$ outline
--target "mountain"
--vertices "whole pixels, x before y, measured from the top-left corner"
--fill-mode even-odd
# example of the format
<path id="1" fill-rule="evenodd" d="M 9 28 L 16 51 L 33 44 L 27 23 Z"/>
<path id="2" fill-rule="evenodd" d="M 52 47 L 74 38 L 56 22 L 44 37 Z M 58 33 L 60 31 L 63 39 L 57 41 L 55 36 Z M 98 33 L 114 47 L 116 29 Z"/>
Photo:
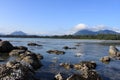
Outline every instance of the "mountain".
<path id="1" fill-rule="evenodd" d="M 85 30 L 81 30 L 73 34 L 74 35 L 91 35 L 104 34 L 118 34 L 120 33 L 110 30 L 100 30 L 95 32 L 95 31 L 84 29 Z"/>
<path id="2" fill-rule="evenodd" d="M 16 31 L 14 32 L 13 32 L 9 35 L 23 35 L 21 36 L 26 35 L 27 35 L 27 34 L 21 31 Z"/>
<path id="3" fill-rule="evenodd" d="M 81 30 L 75 33 L 74 35 L 95 35 L 97 33 L 90 30 L 84 29 L 85 30 Z"/>
<path id="4" fill-rule="evenodd" d="M 117 32 L 110 30 L 101 30 L 96 33 L 100 34 L 119 34 Z"/>

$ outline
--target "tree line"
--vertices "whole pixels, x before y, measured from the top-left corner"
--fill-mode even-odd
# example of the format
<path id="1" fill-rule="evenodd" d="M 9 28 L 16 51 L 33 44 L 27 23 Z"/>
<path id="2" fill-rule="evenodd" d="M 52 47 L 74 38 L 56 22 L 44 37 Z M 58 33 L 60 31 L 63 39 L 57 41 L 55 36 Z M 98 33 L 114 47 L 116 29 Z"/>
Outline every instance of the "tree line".
<path id="1" fill-rule="evenodd" d="M 49 36 L 45 36 L 31 35 L 22 35 L 24 36 L 20 35 L 0 35 L 0 37 L 14 38 L 50 38 L 63 39 L 93 39 L 106 40 L 120 40 L 120 34 L 99 34 L 97 35 L 57 35 Z"/>

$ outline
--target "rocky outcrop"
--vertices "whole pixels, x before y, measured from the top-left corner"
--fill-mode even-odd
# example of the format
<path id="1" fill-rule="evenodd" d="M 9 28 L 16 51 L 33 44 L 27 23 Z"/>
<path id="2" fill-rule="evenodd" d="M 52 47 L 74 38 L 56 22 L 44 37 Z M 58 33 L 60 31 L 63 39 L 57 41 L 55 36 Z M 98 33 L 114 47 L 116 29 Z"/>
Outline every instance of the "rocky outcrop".
<path id="1" fill-rule="evenodd" d="M 28 46 L 43 46 L 36 43 L 28 43 Z"/>
<path id="2" fill-rule="evenodd" d="M 32 69 L 31 65 L 21 62 L 13 61 L 9 61 L 11 62 L 8 62 L 5 64 L 0 65 L 0 79 L 3 80 L 35 80 L 34 74 L 35 74 L 34 70 Z"/>
<path id="3" fill-rule="evenodd" d="M 120 60 L 120 51 L 114 46 L 110 46 L 109 51 L 109 55 L 113 58 Z"/>
<path id="4" fill-rule="evenodd" d="M 52 54 L 57 54 L 57 55 L 61 54 L 65 54 L 65 52 L 64 51 L 54 50 L 48 50 L 47 53 Z"/>
<path id="5" fill-rule="evenodd" d="M 8 41 L 0 41 L 0 51 L 1 53 L 5 53 L 9 52 L 14 49 L 13 45 Z"/>
<path id="6" fill-rule="evenodd" d="M 63 77 L 65 76 L 60 73 L 56 74 L 55 77 L 56 80 L 102 80 L 102 79 L 95 70 L 89 70 L 85 72 L 83 72 L 80 74 L 73 74 L 67 78 Z"/>
<path id="7" fill-rule="evenodd" d="M 110 46 L 109 48 L 109 52 L 110 56 L 114 57 L 118 55 L 116 54 L 120 51 L 114 46 Z"/>
<path id="8" fill-rule="evenodd" d="M 79 70 L 85 70 L 83 69 L 89 70 L 97 68 L 96 67 L 96 63 L 93 61 L 83 61 L 77 64 L 73 64 L 65 63 L 60 63 L 60 67 L 61 66 L 67 69 L 73 68 Z"/>
<path id="9" fill-rule="evenodd" d="M 76 69 L 81 71 L 81 74 L 75 74 L 75 73 L 70 76 L 67 78 L 66 78 L 60 73 L 59 72 L 56 76 L 55 74 L 55 79 L 58 80 L 102 80 L 100 76 L 98 74 L 94 69 L 96 68 L 96 63 L 93 61 L 83 61 L 77 64 L 74 64 L 62 63 L 59 65 L 67 69 L 71 69 L 69 68 L 73 69 L 71 68 Z"/>

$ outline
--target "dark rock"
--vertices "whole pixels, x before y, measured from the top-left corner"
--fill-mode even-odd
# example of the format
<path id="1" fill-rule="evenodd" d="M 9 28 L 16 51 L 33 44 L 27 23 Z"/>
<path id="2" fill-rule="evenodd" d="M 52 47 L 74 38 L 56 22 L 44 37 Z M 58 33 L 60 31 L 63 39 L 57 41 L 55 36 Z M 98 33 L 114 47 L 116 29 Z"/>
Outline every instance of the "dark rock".
<path id="1" fill-rule="evenodd" d="M 28 46 L 43 46 L 35 43 L 28 43 Z"/>
<path id="2" fill-rule="evenodd" d="M 0 41 L 0 52 L 6 53 L 12 51 L 14 48 L 12 44 L 8 41 Z"/>
<path id="3" fill-rule="evenodd" d="M 64 51 L 54 50 L 50 50 L 46 52 L 52 54 L 57 54 L 57 55 L 61 54 L 65 54 L 65 52 Z"/>
<path id="4" fill-rule="evenodd" d="M 1 39 L 0 39 L 1 42 L 3 40 Z"/>
<path id="5" fill-rule="evenodd" d="M 24 46 L 14 46 L 14 49 L 24 50 L 28 50 L 28 48 Z"/>
<path id="6" fill-rule="evenodd" d="M 71 47 L 71 48 L 67 46 L 64 46 L 63 49 L 77 49 L 75 47 Z"/>

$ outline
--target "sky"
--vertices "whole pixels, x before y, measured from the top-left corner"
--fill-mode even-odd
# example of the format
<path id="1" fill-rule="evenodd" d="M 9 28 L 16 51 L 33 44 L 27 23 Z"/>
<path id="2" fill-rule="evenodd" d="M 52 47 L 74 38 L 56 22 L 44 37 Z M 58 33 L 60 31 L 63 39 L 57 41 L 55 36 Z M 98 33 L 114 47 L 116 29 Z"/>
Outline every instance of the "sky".
<path id="1" fill-rule="evenodd" d="M 16 31 L 23 31 L 29 34 L 39 34 L 39 35 L 43 34 L 48 35 L 57 35 L 70 34 L 75 32 L 81 29 L 88 29 L 88 28 L 93 30 L 110 29 L 117 31 L 120 31 L 120 0 L 0 0 L 0 33 L 5 33 L 7 34 Z"/>

